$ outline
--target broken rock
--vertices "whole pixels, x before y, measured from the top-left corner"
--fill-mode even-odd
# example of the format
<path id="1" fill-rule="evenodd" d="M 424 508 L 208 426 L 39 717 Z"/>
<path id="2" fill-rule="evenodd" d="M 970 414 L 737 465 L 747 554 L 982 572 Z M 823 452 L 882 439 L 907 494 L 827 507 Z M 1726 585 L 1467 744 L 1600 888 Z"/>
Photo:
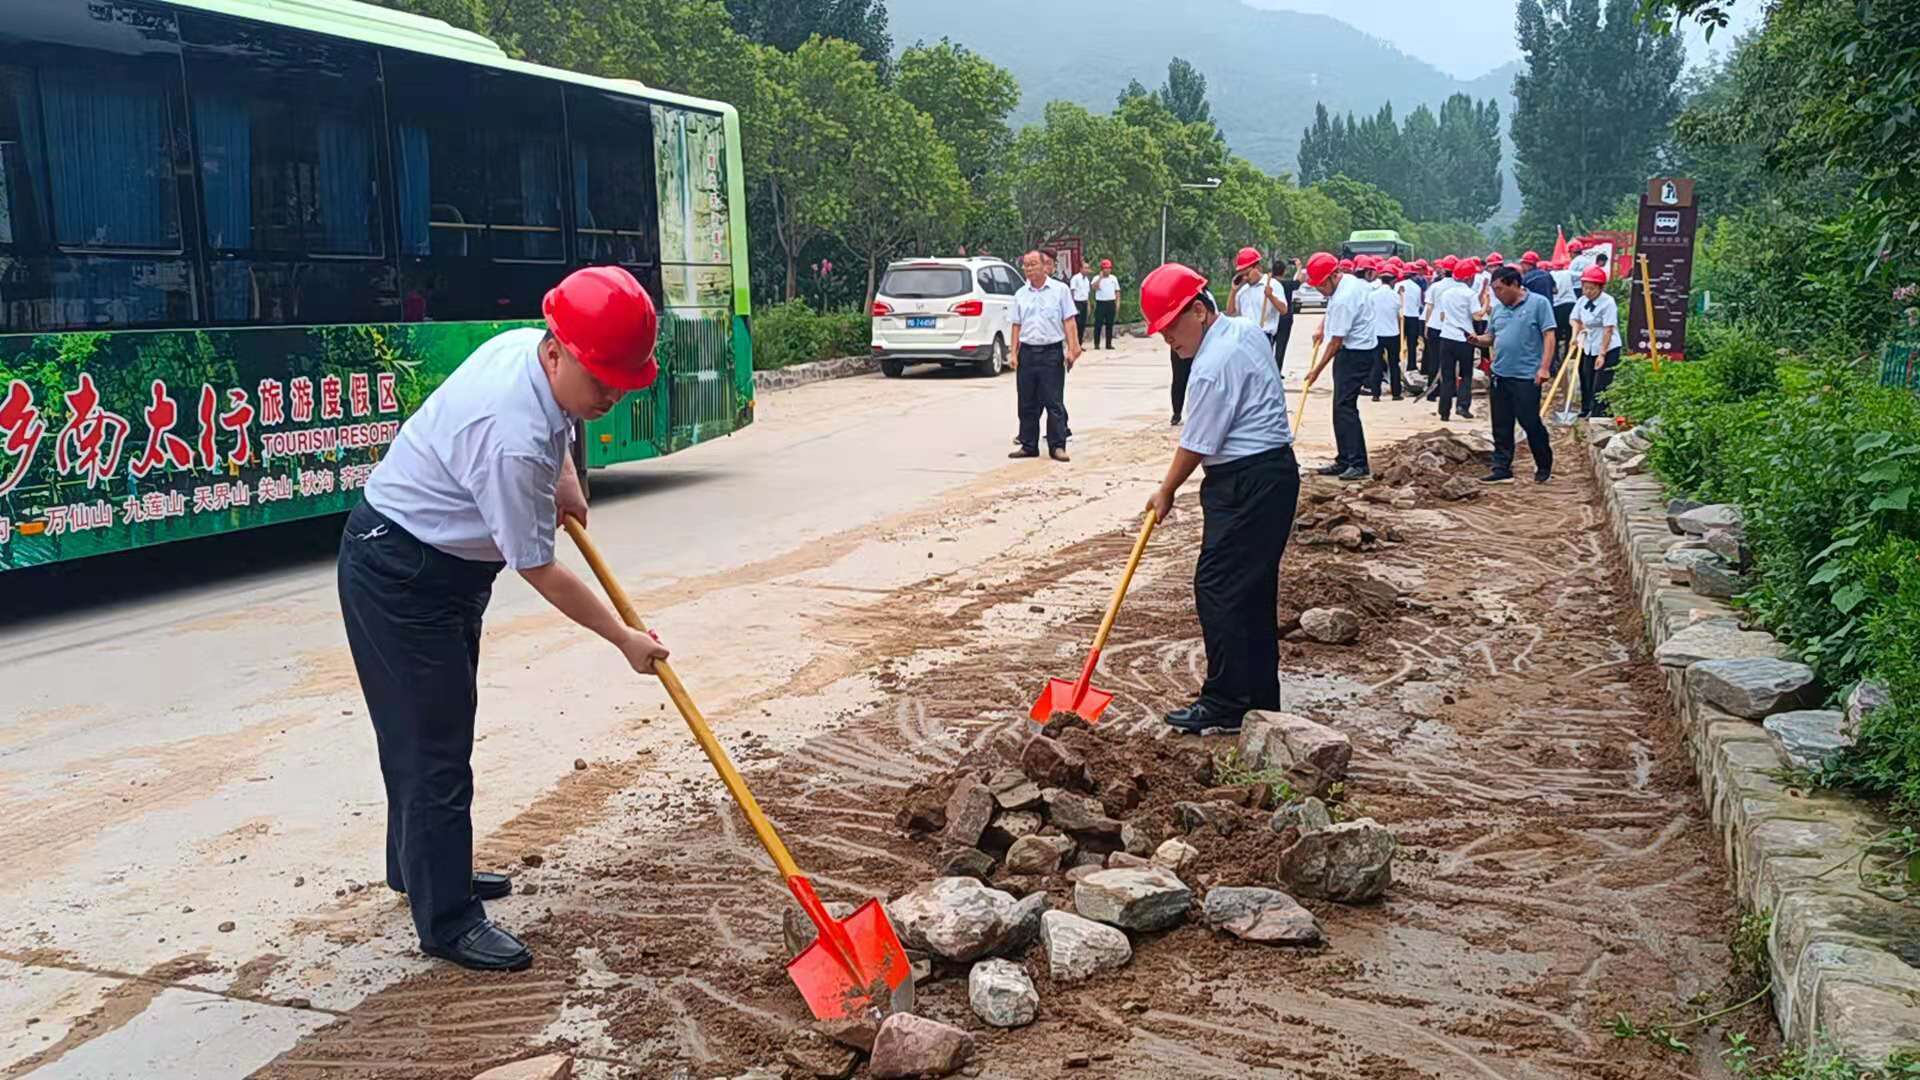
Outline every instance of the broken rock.
<path id="1" fill-rule="evenodd" d="M 1302 836 L 1279 856 L 1278 880 L 1297 894 L 1346 903 L 1360 903 L 1378 898 L 1391 883 L 1393 858 L 1398 845 L 1391 831 L 1368 817 L 1358 821 L 1336 824 Z"/>
<path id="2" fill-rule="evenodd" d="M 1191 891 L 1174 873 L 1155 867 L 1106 870 L 1089 876 L 1074 886 L 1074 905 L 1082 917 L 1136 931 L 1151 931 L 1169 928 L 1184 920 L 1192 895 Z"/>
<path id="3" fill-rule="evenodd" d="M 1804 664 L 1776 659 L 1752 658 L 1748 659 L 1710 660 L 1697 663 L 1687 669 L 1686 686 L 1691 695 L 1736 716 L 1759 721 L 1774 712 L 1806 708 L 1816 704 L 1813 670 Z"/>
<path id="4" fill-rule="evenodd" d="M 1177 875 L 1187 869 L 1200 855 L 1199 850 L 1191 844 L 1179 838 L 1166 840 L 1154 853 L 1151 860 L 1153 865 L 1167 870 Z"/>
<path id="5" fill-rule="evenodd" d="M 1005 862 L 1008 874 L 1045 875 L 1057 872 L 1063 859 L 1074 850 L 1075 844 L 1069 837 L 1055 835 L 1035 835 L 1017 839 L 1009 848 Z"/>
<path id="6" fill-rule="evenodd" d="M 1691 577 L 1691 587 L 1696 594 L 1713 599 L 1730 599 L 1749 588 L 1746 578 L 1715 554 L 1711 559 L 1695 563 Z"/>
<path id="7" fill-rule="evenodd" d="M 983 784 L 973 780 L 965 780 L 955 787 L 945 806 L 946 825 L 942 837 L 951 847 L 969 847 L 977 845 L 991 819 L 996 803 L 992 792 Z"/>
<path id="8" fill-rule="evenodd" d="M 1462 501 L 1476 498 L 1481 492 L 1482 486 L 1475 481 L 1466 477 L 1454 477 L 1447 480 L 1441 488 L 1439 493 L 1442 498 L 1452 501 Z"/>
<path id="9" fill-rule="evenodd" d="M 1817 769 L 1833 754 L 1850 747 L 1854 741 L 1843 730 L 1846 720 L 1845 714 L 1837 710 L 1788 710 L 1768 716 L 1762 725 L 1795 768 Z"/>
<path id="10" fill-rule="evenodd" d="M 943 877 L 969 877 L 984 880 L 991 875 L 995 862 L 992 856 L 977 848 L 966 847 L 947 850 L 941 854 L 941 873 Z"/>
<path id="11" fill-rule="evenodd" d="M 1768 633 L 1741 630 L 1736 624 L 1711 621 L 1694 624 L 1672 635 L 1655 650 L 1655 660 L 1663 666 L 1683 668 L 1705 660 L 1756 658 L 1782 659 L 1785 653 L 1784 647 Z"/>
<path id="12" fill-rule="evenodd" d="M 1203 914 L 1208 924 L 1242 939 L 1266 944 L 1305 945 L 1318 944 L 1324 937 L 1315 917 L 1287 894 L 1278 890 L 1262 888 L 1222 887 L 1209 890 L 1203 903 Z"/>
<path id="13" fill-rule="evenodd" d="M 1343 524 L 1331 530 L 1330 536 L 1334 543 L 1347 550 L 1358 550 L 1364 545 L 1365 539 L 1363 532 L 1359 527 L 1351 524 Z"/>
<path id="14" fill-rule="evenodd" d="M 1179 828 L 1189 834 L 1209 826 L 1222 835 L 1230 835 L 1239 825 L 1239 807 L 1227 802 L 1183 802 L 1175 802 L 1173 809 L 1175 821 Z"/>
<path id="15" fill-rule="evenodd" d="M 1153 865 L 1148 858 L 1132 855 L 1123 851 L 1117 851 L 1108 854 L 1105 865 L 1107 869 L 1141 868 Z"/>
<path id="16" fill-rule="evenodd" d="M 1017 902 L 1005 920 L 1005 930 L 992 949 L 993 954 L 1006 955 L 1018 954 L 1039 939 L 1042 916 L 1050 909 L 1050 900 L 1046 892 L 1041 891 L 1028 895 Z"/>
<path id="17" fill-rule="evenodd" d="M 1691 586 L 1695 567 L 1702 563 L 1717 562 L 1719 557 L 1708 549 L 1683 542 L 1668 549 L 1663 559 L 1670 583 Z"/>
<path id="18" fill-rule="evenodd" d="M 972 1057 L 975 1047 L 973 1036 L 959 1028 L 910 1013 L 896 1013 L 885 1019 L 875 1040 L 869 1070 L 871 1075 L 879 1080 L 909 1080 L 921 1077 L 944 1077 L 957 1071 Z"/>
<path id="19" fill-rule="evenodd" d="M 976 1015 L 988 1025 L 999 1028 L 1013 1028 L 1032 1023 L 1038 1014 L 1039 998 L 1031 980 L 1020 965 L 1004 959 L 994 958 L 977 962 L 970 971 L 968 983 L 968 1000 Z"/>
<path id="20" fill-rule="evenodd" d="M 1271 820 L 1271 828 L 1276 832 L 1283 832 L 1290 828 L 1296 829 L 1303 835 L 1330 827 L 1332 823 L 1330 812 L 1320 799 L 1310 796 L 1297 802 L 1283 806 L 1276 810 Z"/>
<path id="21" fill-rule="evenodd" d="M 1092 797 L 1057 789 L 1048 789 L 1045 793 L 1049 821 L 1057 828 L 1072 834 L 1105 838 L 1118 842 L 1122 827 L 1120 822 L 1106 815 L 1103 805 Z"/>
<path id="22" fill-rule="evenodd" d="M 1706 547 L 1737 569 L 1744 571 L 1751 564 L 1751 554 L 1740 531 L 1732 529 L 1712 529 L 1705 536 Z"/>
<path id="23" fill-rule="evenodd" d="M 1251 769 L 1277 768 L 1284 772 L 1287 781 L 1297 792 L 1324 796 L 1333 784 L 1346 778 L 1352 755 L 1351 742 L 1345 734 L 1292 713 L 1253 711 L 1246 715 L 1237 748 L 1239 759 Z"/>
<path id="24" fill-rule="evenodd" d="M 1890 693 L 1883 683 L 1862 679 L 1849 693 L 1845 703 L 1845 722 L 1843 733 L 1850 738 L 1857 738 L 1866 719 L 1874 712 L 1890 703 Z"/>
<path id="25" fill-rule="evenodd" d="M 1065 911 L 1051 910 L 1042 916 L 1041 937 L 1047 955 L 1050 978 L 1057 983 L 1082 982 L 1100 972 L 1120 968 L 1131 959 L 1132 951 L 1126 935 L 1120 930 Z"/>
<path id="26" fill-rule="evenodd" d="M 1026 776 L 1043 788 L 1057 788 L 1083 792 L 1092 791 L 1092 778 L 1085 758 L 1055 738 L 1035 737 L 1029 740 L 1022 752 L 1021 767 Z"/>
<path id="27" fill-rule="evenodd" d="M 949 781 L 943 785 L 936 782 L 920 782 L 910 787 L 903 799 L 903 803 L 895 816 L 896 825 L 903 830 L 921 832 L 938 832 L 946 827 L 946 804 L 953 791 L 953 783 Z"/>
<path id="28" fill-rule="evenodd" d="M 928 952 L 954 962 L 968 962 L 984 956 L 1005 935 L 1006 923 L 1015 903 L 1011 894 L 991 888 L 969 877 L 947 877 L 919 885 L 887 905 L 888 913 L 905 947 Z"/>
<path id="29" fill-rule="evenodd" d="M 1003 769 L 994 774 L 988 785 L 998 805 L 1006 812 L 1031 810 L 1041 805 L 1042 798 L 1039 786 L 1018 769 Z"/>
<path id="30" fill-rule="evenodd" d="M 1355 642 L 1360 635 L 1360 624 L 1358 618 L 1351 610 L 1341 607 L 1327 608 L 1313 608 L 1302 612 L 1300 616 L 1301 629 L 1313 640 L 1324 644 L 1341 645 Z"/>
<path id="31" fill-rule="evenodd" d="M 1038 833 L 1045 823 L 1039 814 L 1031 811 L 1013 811 L 1000 814 L 988 827 L 983 836 L 983 841 L 994 846 L 996 850 L 1007 848 L 1018 839 Z"/>
<path id="32" fill-rule="evenodd" d="M 551 1054 L 515 1062 L 488 1070 L 476 1076 L 473 1080 L 568 1080 L 573 1074 L 571 1057 L 561 1054 Z"/>
<path id="33" fill-rule="evenodd" d="M 1710 504 L 1696 507 L 1676 516 L 1675 522 L 1683 534 L 1704 537 L 1711 531 L 1717 529 L 1739 529 L 1742 525 L 1742 516 L 1738 507 L 1728 504 Z"/>
<path id="34" fill-rule="evenodd" d="M 1669 529 L 1674 535 L 1686 535 L 1686 531 L 1681 526 L 1679 522 L 1680 516 L 1705 505 L 1697 501 L 1688 499 L 1672 499 L 1667 503 L 1666 518 Z"/>
<path id="35" fill-rule="evenodd" d="M 1144 820 L 1137 818 L 1123 823 L 1121 838 L 1123 850 L 1135 855 L 1148 856 L 1159 847 L 1160 830 Z"/>
<path id="36" fill-rule="evenodd" d="M 796 1072 L 797 1076 L 814 1078 L 818 1080 L 845 1080 L 852 1075 L 859 1062 L 859 1054 L 853 1049 L 813 1029 L 802 1029 L 793 1034 L 783 1048 L 783 1058 Z"/>

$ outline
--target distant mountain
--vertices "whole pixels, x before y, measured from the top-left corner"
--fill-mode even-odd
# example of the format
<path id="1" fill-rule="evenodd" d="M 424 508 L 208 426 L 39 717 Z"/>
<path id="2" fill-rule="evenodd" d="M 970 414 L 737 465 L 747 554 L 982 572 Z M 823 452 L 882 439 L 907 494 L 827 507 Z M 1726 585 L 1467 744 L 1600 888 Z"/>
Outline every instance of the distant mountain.
<path id="1" fill-rule="evenodd" d="M 1399 119 L 1423 102 L 1434 107 L 1456 91 L 1499 100 L 1504 118 L 1511 115 L 1511 82 L 1520 65 L 1508 64 L 1472 81 L 1461 81 L 1337 19 L 1318 15 L 1256 9 L 1232 0 L 955 0 L 887 0 L 896 47 L 948 37 L 1009 69 L 1021 82 L 1024 97 L 1015 116 L 1015 124 L 1038 121 L 1047 102 L 1065 99 L 1105 112 L 1133 78 L 1152 89 L 1163 83 L 1170 58 L 1184 56 L 1207 77 L 1213 114 L 1235 152 L 1271 172 L 1298 173 L 1297 152 L 1302 131 L 1312 120 L 1316 101 L 1357 116 L 1371 114 L 1390 99 Z M 1502 163 L 1507 175 L 1507 193 L 1498 219 L 1510 219 L 1518 207 L 1510 150 Z M 1488 32 L 1510 35 L 1512 27 L 1501 24 Z"/>

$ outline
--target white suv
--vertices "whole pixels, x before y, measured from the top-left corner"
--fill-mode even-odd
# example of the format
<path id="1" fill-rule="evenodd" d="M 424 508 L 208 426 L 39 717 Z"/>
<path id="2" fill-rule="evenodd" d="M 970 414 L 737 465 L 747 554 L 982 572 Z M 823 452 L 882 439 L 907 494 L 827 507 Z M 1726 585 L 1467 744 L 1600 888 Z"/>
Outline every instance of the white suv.
<path id="1" fill-rule="evenodd" d="M 910 363 L 938 363 L 950 367 L 969 363 L 979 375 L 997 376 L 1007 364 L 1015 295 L 1025 279 L 1006 262 L 992 258 L 928 258 L 893 262 L 880 281 L 872 311 L 872 352 L 887 377 L 899 377 Z"/>

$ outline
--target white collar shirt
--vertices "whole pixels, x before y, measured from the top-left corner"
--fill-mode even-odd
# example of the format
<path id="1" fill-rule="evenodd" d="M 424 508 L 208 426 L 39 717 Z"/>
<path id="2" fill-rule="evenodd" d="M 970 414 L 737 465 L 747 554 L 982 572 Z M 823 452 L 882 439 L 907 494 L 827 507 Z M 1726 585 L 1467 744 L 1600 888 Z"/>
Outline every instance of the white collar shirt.
<path id="1" fill-rule="evenodd" d="M 1326 338 L 1341 337 L 1344 348 L 1366 352 L 1377 348 L 1378 342 L 1368 284 L 1357 276 L 1351 273 L 1343 275 L 1332 296 L 1327 299 L 1323 332 Z"/>
<path id="2" fill-rule="evenodd" d="M 538 327 L 506 331 L 483 343 L 406 420 L 390 449 L 370 475 L 364 494 L 368 504 L 422 542 L 452 556 L 477 562 L 503 562 L 514 570 L 534 569 L 554 561 L 557 518 L 555 494 L 561 468 L 567 468 L 573 421 L 555 399 L 537 352 L 546 332 Z"/>
<path id="3" fill-rule="evenodd" d="M 1617 300 L 1603 291 L 1596 300 L 1582 296 L 1576 304 L 1571 318 L 1579 323 L 1584 332 L 1582 347 L 1587 355 L 1601 355 L 1605 327 L 1614 327 L 1611 346 L 1618 347 L 1621 343 L 1618 321 Z"/>
<path id="4" fill-rule="evenodd" d="M 1472 324 L 1474 294 L 1469 284 L 1448 278 L 1436 284 L 1429 292 L 1432 311 L 1428 327 L 1436 329 L 1442 339 L 1450 341 L 1465 341 Z"/>
<path id="5" fill-rule="evenodd" d="M 1279 288 L 1277 281 L 1269 278 L 1263 278 L 1239 287 L 1236 291 L 1236 309 L 1238 317 L 1254 321 L 1259 325 L 1264 333 L 1277 335 L 1280 322 L 1279 309 L 1266 299 L 1266 293 L 1270 282 L 1278 294 Z"/>
<path id="6" fill-rule="evenodd" d="M 1288 417 L 1284 385 L 1269 339 L 1252 320 L 1222 315 L 1209 327 L 1194 358 L 1189 377 L 1180 446 L 1203 457 L 1203 464 L 1210 467 L 1293 443 Z"/>
<path id="7" fill-rule="evenodd" d="M 1405 278 L 1398 283 L 1397 290 L 1401 299 L 1401 314 L 1404 318 L 1413 319 L 1419 318 L 1422 310 L 1423 291 L 1419 283 L 1412 278 Z"/>
<path id="8" fill-rule="evenodd" d="M 1089 299 L 1090 289 L 1090 282 L 1084 273 L 1075 273 L 1069 282 L 1072 298 L 1077 303 L 1084 303 Z"/>
<path id="9" fill-rule="evenodd" d="M 1567 268 L 1549 271 L 1554 283 L 1554 293 L 1551 301 L 1556 308 L 1576 303 L 1575 273 Z"/>
<path id="10" fill-rule="evenodd" d="M 1019 329 L 1019 341 L 1022 346 L 1044 346 L 1064 342 L 1066 321 L 1077 316 L 1068 288 L 1064 284 L 1049 278 L 1038 288 L 1024 282 L 1015 295 L 1015 308 L 1012 321 Z"/>
<path id="11" fill-rule="evenodd" d="M 1094 298 L 1099 301 L 1117 301 L 1119 284 L 1117 277 L 1110 273 L 1105 273 L 1095 280 L 1094 285 L 1095 289 Z"/>
<path id="12" fill-rule="evenodd" d="M 1390 337 L 1398 337 L 1400 333 L 1400 301 L 1395 291 L 1384 283 L 1376 281 L 1369 298 L 1374 310 L 1376 336 L 1381 338 Z"/>

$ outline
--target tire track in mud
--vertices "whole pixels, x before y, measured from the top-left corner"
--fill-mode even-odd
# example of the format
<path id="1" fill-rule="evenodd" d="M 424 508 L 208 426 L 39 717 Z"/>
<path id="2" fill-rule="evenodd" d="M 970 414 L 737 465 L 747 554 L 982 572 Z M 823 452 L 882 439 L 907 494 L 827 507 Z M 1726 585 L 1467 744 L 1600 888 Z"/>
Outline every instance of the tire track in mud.
<path id="1" fill-rule="evenodd" d="M 1281 660 L 1287 707 L 1347 731 L 1356 745 L 1350 807 L 1397 829 L 1403 847 L 1393 890 L 1376 906 L 1315 905 L 1331 944 L 1313 953 L 1232 946 L 1196 925 L 1138 941 L 1133 965 L 1085 986 L 1055 988 L 1030 960 L 1043 1000 L 1041 1021 L 1017 1032 L 986 1032 L 967 1009 L 963 971 L 922 984 L 921 1012 L 979 1031 L 985 1076 L 1054 1077 L 1068 1052 L 1098 1051 L 1087 1076 L 1640 1080 L 1696 1073 L 1604 1034 L 1614 1011 L 1646 1012 L 1725 978 L 1725 874 L 1660 704 L 1656 670 L 1620 638 L 1632 629 L 1583 476 L 1543 489 L 1505 488 L 1482 501 L 1422 511 L 1406 542 L 1360 556 L 1297 543 L 1282 570 L 1282 608 L 1296 611 L 1376 560 L 1419 582 L 1396 613 L 1367 617 L 1365 643 L 1345 650 L 1286 641 Z M 381 992 L 258 1075 L 464 1077 L 575 1033 L 552 1022 L 564 1006 L 605 1022 L 585 1044 L 617 1076 L 726 1076 L 778 1060 L 781 1043 L 806 1017 L 781 968 L 784 891 L 740 816 L 729 808 L 683 824 L 636 821 L 615 853 L 599 853 L 576 882 L 548 888 L 528 937 L 542 959 L 528 975 L 484 980 L 442 968 Z M 894 697 L 751 775 L 756 794 L 829 899 L 892 895 L 932 874 L 933 844 L 904 838 L 891 815 L 909 784 L 995 746 L 1017 748 L 1030 726 L 1024 710 L 1049 675 L 1072 675 L 1132 535 L 1123 530 L 1060 550 L 1047 565 L 963 593 L 952 615 L 933 614 L 921 589 L 873 612 L 873 626 L 891 625 L 873 670 Z M 1165 738 L 1160 712 L 1191 699 L 1205 670 L 1188 584 L 1199 520 L 1189 508 L 1156 541 L 1094 681 L 1117 695 L 1101 729 L 1111 738 Z M 1035 640 L 1004 642 L 983 624 L 1042 595 L 1076 613 Z M 1413 708 L 1412 687 L 1439 705 Z M 943 654 L 929 664 L 916 641 Z"/>

